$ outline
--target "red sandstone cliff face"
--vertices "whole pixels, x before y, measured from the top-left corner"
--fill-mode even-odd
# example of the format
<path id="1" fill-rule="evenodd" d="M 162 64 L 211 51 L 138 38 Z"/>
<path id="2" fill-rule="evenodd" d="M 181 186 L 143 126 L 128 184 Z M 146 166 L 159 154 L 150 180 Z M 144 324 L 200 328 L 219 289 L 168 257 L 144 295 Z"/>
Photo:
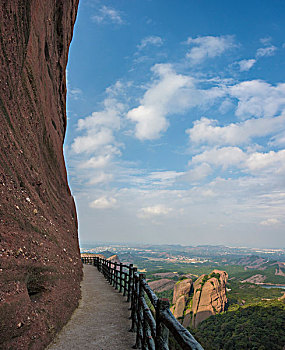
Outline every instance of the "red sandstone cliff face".
<path id="1" fill-rule="evenodd" d="M 199 323 L 206 319 L 210 316 L 225 310 L 227 302 L 226 291 L 226 284 L 228 277 L 227 273 L 225 271 L 213 270 L 211 274 L 207 275 L 201 275 L 193 284 L 191 279 L 187 279 L 180 281 L 174 286 L 173 303 L 171 310 L 173 314 L 182 324 L 186 328 L 192 324 L 193 327 L 197 327 Z"/>
<path id="2" fill-rule="evenodd" d="M 226 291 L 226 283 L 228 278 L 228 274 L 224 271 L 214 270 L 211 274 L 207 275 L 203 275 L 198 278 L 194 283 L 194 292 L 192 304 L 192 310 L 193 314 L 192 321 L 192 325 L 195 327 L 204 320 L 210 316 L 221 312 L 225 310 L 227 302 Z"/>
<path id="3" fill-rule="evenodd" d="M 80 283 L 82 272 L 77 235 L 77 221 L 74 203 L 68 186 L 62 148 L 66 126 L 66 95 L 65 72 L 69 48 L 79 0 L 4 0 L 0 7 L 0 200 L 0 349 L 42 349 L 50 342 L 56 332 L 66 323 L 77 304 L 80 293 Z"/>

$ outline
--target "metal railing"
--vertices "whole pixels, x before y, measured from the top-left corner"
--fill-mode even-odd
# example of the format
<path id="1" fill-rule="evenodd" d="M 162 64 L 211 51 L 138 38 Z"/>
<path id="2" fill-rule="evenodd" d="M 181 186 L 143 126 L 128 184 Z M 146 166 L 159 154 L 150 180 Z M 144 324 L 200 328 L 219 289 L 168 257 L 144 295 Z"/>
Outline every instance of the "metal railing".
<path id="1" fill-rule="evenodd" d="M 82 262 L 86 264 L 90 264 L 96 267 L 105 277 L 114 288 L 127 297 L 127 301 L 131 303 L 131 327 L 130 331 L 136 332 L 136 343 L 133 348 L 147 350 L 169 350 L 168 343 L 169 330 L 174 338 L 183 350 L 203 350 L 202 346 L 198 343 L 188 330 L 183 327 L 176 319 L 170 310 L 169 299 L 158 298 L 146 282 L 145 275 L 137 272 L 137 268 L 132 265 L 126 265 L 122 263 L 112 262 L 108 260 L 97 257 L 82 257 Z M 146 299 L 150 300 L 148 305 Z"/>

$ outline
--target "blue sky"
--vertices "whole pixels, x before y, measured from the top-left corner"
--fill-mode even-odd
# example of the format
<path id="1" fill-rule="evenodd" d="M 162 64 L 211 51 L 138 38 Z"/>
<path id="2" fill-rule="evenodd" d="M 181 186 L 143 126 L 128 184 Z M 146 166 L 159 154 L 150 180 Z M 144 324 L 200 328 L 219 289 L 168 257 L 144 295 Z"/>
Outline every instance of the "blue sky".
<path id="1" fill-rule="evenodd" d="M 68 126 L 65 149 L 70 185 L 77 204 L 81 242 L 102 241 L 160 243 L 242 245 L 264 247 L 284 247 L 285 217 L 285 25 L 285 3 L 281 1 L 256 1 L 128 0 L 107 1 L 81 0 L 68 62 Z"/>

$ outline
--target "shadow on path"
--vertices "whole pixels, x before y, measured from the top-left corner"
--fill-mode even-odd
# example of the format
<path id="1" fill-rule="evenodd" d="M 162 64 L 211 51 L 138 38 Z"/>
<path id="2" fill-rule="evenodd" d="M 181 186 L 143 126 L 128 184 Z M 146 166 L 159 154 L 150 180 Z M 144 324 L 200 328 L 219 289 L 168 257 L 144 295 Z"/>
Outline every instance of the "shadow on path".
<path id="1" fill-rule="evenodd" d="M 46 350 L 71 350 L 75 349 L 86 350 L 124 350 L 131 349 L 135 342 L 135 333 L 128 332 L 131 325 L 129 318 L 130 314 L 129 308 L 130 304 L 126 302 L 122 295 L 117 292 L 105 279 L 103 275 L 94 266 L 88 265 L 83 265 L 84 276 L 81 284 L 82 296 L 78 307 L 73 314 L 69 322 L 58 335 L 52 344 Z"/>

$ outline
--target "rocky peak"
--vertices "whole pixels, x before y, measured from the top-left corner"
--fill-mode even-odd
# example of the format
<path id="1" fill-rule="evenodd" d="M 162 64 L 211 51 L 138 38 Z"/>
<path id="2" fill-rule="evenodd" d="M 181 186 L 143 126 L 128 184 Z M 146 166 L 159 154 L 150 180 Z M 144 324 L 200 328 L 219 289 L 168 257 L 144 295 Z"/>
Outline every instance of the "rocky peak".
<path id="1" fill-rule="evenodd" d="M 120 264 L 121 262 L 118 256 L 119 255 L 113 255 L 111 256 L 105 260 L 110 261 L 113 263 L 115 263 Z"/>
<path id="2" fill-rule="evenodd" d="M 183 326 L 187 328 L 191 325 L 195 327 L 206 318 L 217 313 L 224 311 L 227 303 L 226 292 L 226 284 L 228 277 L 227 273 L 225 271 L 213 270 L 209 275 L 203 274 L 193 283 L 191 279 L 185 279 L 179 282 L 174 286 L 173 303 L 171 310 L 176 318 L 181 322 Z"/>
<path id="3" fill-rule="evenodd" d="M 192 304 L 192 309 L 193 315 L 192 320 L 192 324 L 195 328 L 201 322 L 210 316 L 220 312 L 224 311 L 227 303 L 226 290 L 226 283 L 228 278 L 228 274 L 224 271 L 217 270 L 213 270 L 209 275 L 203 275 L 198 278 L 194 283 L 194 292 Z"/>

